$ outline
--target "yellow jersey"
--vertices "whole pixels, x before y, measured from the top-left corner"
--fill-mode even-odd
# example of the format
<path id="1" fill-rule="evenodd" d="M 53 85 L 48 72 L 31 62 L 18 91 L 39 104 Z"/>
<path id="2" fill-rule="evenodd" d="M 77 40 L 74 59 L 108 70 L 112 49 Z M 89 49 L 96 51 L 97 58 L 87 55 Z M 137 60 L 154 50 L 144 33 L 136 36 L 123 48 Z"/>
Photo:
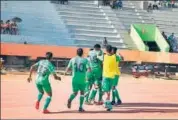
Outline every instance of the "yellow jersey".
<path id="1" fill-rule="evenodd" d="M 104 55 L 103 66 L 103 77 L 110 78 L 114 78 L 116 74 L 116 68 L 117 64 L 116 61 L 116 55 Z"/>

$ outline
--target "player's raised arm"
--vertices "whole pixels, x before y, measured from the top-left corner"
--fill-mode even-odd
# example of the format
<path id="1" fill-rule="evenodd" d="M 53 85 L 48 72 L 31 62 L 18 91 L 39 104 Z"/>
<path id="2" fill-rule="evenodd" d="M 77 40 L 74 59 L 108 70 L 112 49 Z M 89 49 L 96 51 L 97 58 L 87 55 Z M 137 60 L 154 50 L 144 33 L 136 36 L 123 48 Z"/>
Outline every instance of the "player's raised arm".
<path id="1" fill-rule="evenodd" d="M 27 81 L 30 82 L 32 81 L 32 77 L 31 79 L 32 75 L 32 74 L 35 69 L 35 68 L 39 66 L 39 62 L 37 62 L 37 63 L 31 66 L 30 69 L 30 73 L 28 78 Z"/>
<path id="2" fill-rule="evenodd" d="M 124 61 L 124 57 L 119 53 L 120 59 L 122 61 Z"/>
<path id="3" fill-rule="evenodd" d="M 86 65 L 88 73 L 89 72 L 91 72 L 91 68 L 90 63 L 88 59 L 86 59 L 87 63 Z"/>
<path id="4" fill-rule="evenodd" d="M 55 79 L 61 81 L 61 77 L 59 76 L 55 73 L 53 73 L 54 80 Z"/>
<path id="5" fill-rule="evenodd" d="M 66 74 L 67 73 L 71 70 L 72 66 L 72 58 L 69 62 L 69 63 L 64 73 L 65 76 Z"/>

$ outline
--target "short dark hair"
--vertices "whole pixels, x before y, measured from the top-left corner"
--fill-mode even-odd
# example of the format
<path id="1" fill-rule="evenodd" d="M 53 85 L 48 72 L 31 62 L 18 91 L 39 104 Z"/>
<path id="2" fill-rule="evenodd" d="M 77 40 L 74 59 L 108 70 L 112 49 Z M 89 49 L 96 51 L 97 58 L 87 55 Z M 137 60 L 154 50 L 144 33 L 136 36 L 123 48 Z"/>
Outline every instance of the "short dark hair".
<path id="1" fill-rule="evenodd" d="M 83 49 L 82 48 L 78 48 L 77 51 L 77 55 L 81 57 L 83 54 Z"/>
<path id="2" fill-rule="evenodd" d="M 113 52 L 112 51 L 112 46 L 111 45 L 107 45 L 106 47 L 106 51 L 109 53 Z"/>
<path id="3" fill-rule="evenodd" d="M 94 49 L 92 48 L 89 50 L 92 51 Z"/>
<path id="4" fill-rule="evenodd" d="M 117 51 L 117 48 L 116 47 L 112 47 L 112 50 L 115 55 Z"/>
<path id="5" fill-rule="evenodd" d="M 98 44 L 95 44 L 94 47 L 96 49 L 100 49 L 102 47 Z"/>
<path id="6" fill-rule="evenodd" d="M 50 60 L 51 58 L 52 60 L 53 54 L 52 52 L 46 52 L 46 59 Z"/>

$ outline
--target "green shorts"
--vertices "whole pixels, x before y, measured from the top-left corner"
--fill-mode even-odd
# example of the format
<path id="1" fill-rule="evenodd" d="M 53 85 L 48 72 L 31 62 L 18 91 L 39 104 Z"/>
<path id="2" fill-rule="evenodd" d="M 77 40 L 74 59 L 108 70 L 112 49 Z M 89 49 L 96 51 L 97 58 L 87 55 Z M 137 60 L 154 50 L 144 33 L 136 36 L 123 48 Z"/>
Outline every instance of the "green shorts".
<path id="1" fill-rule="evenodd" d="M 99 86 L 100 84 L 101 86 L 102 76 L 102 71 L 100 70 L 93 70 L 92 72 L 94 80 L 94 84 Z"/>
<path id="2" fill-rule="evenodd" d="M 114 79 L 112 78 L 107 78 L 103 77 L 102 86 L 103 91 L 106 92 L 110 92 L 112 88 L 113 82 Z"/>
<path id="3" fill-rule="evenodd" d="M 94 77 L 92 72 L 88 72 L 87 71 L 86 76 L 87 81 L 91 82 L 89 83 L 94 82 Z"/>
<path id="4" fill-rule="evenodd" d="M 80 84 L 82 83 L 72 82 L 72 86 L 73 92 L 83 91 L 84 92 L 85 91 L 86 83 L 84 83 Z"/>
<path id="5" fill-rule="evenodd" d="M 39 92 L 42 93 L 45 91 L 47 93 L 52 92 L 51 85 L 49 84 L 42 85 L 40 84 L 36 84 L 36 86 Z"/>
<path id="6" fill-rule="evenodd" d="M 116 86 L 118 85 L 119 77 L 121 76 L 117 75 L 116 75 L 113 81 L 113 84 L 111 85 Z"/>

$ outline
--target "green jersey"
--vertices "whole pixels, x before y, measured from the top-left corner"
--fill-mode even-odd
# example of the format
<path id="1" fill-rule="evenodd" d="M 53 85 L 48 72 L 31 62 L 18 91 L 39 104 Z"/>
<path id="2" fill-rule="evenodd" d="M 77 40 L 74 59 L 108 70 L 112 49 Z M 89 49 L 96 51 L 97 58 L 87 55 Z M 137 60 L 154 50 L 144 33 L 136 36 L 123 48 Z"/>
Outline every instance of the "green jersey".
<path id="1" fill-rule="evenodd" d="M 49 84 L 49 75 L 54 73 L 55 72 L 55 68 L 51 62 L 47 60 L 41 60 L 34 65 L 38 67 L 37 71 L 37 75 L 36 82 L 38 84 L 43 84 L 41 85 L 48 84 Z"/>
<path id="2" fill-rule="evenodd" d="M 117 55 L 116 56 L 116 60 L 117 62 L 121 62 L 122 60 L 121 56 Z"/>
<path id="3" fill-rule="evenodd" d="M 69 63 L 68 66 L 68 68 L 72 69 L 72 76 L 73 82 L 80 83 L 81 83 L 81 84 L 86 82 L 86 74 L 87 70 L 90 66 L 88 60 L 85 58 L 83 58 L 78 56 L 73 58 L 72 58 Z"/>
<path id="4" fill-rule="evenodd" d="M 102 69 L 102 65 L 103 53 L 102 51 L 97 51 L 93 50 L 89 52 L 90 63 L 92 71 L 93 70 L 98 69 Z"/>

